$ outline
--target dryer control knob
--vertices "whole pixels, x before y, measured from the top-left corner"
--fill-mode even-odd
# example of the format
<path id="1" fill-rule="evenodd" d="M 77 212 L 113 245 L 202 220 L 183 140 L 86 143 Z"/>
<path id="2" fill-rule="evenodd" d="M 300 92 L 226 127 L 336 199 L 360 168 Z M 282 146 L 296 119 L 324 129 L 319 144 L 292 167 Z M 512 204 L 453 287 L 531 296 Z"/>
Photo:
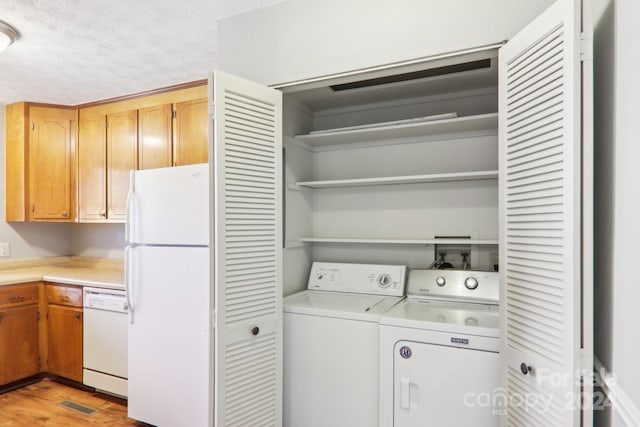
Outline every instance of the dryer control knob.
<path id="1" fill-rule="evenodd" d="M 377 279 L 378 285 L 383 288 L 386 288 L 391 284 L 392 280 L 390 275 L 388 274 L 380 274 Z"/>
<path id="2" fill-rule="evenodd" d="M 477 279 L 473 277 L 468 277 L 465 281 L 464 283 L 466 288 L 472 290 L 476 289 L 478 287 L 478 283 L 479 284 Z"/>
<path id="3" fill-rule="evenodd" d="M 444 277 L 442 276 L 438 276 L 436 279 L 436 284 L 441 287 L 445 285 L 446 283 L 446 281 Z"/>

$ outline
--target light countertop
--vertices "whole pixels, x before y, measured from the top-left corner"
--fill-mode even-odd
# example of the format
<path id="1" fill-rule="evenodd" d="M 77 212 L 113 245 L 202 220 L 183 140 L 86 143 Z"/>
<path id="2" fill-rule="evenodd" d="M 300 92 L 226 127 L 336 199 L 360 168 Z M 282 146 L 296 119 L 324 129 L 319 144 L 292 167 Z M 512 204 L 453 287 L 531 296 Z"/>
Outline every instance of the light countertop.
<path id="1" fill-rule="evenodd" d="M 121 261 L 119 260 L 78 257 L 56 257 L 30 260 L 3 261 L 0 265 L 0 286 L 38 281 L 47 281 L 66 284 L 115 289 L 124 289 L 124 275 Z"/>

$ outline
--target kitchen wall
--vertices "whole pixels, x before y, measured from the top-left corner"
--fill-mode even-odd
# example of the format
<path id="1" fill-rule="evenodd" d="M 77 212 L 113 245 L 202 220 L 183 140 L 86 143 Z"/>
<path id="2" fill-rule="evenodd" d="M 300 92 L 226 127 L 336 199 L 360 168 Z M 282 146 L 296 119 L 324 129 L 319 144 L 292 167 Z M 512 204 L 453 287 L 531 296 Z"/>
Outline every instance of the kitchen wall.
<path id="1" fill-rule="evenodd" d="M 73 224 L 71 228 L 71 234 L 70 238 L 71 246 L 71 254 L 78 256 L 116 258 L 123 259 L 123 252 L 125 244 L 124 239 L 124 224 Z"/>
<path id="2" fill-rule="evenodd" d="M 0 104 L 0 242 L 10 242 L 10 259 L 16 259 L 67 255 L 71 254 L 71 224 L 37 223 L 7 223 L 5 219 L 6 196 L 5 151 L 5 106 Z M 0 258 L 1 261 L 7 258 Z"/>
<path id="3" fill-rule="evenodd" d="M 594 32 L 595 118 L 595 298 L 595 351 L 597 356 L 616 378 L 619 386 L 636 406 L 640 406 L 640 370 L 636 369 L 640 353 L 640 342 L 638 336 L 640 289 L 637 282 L 640 234 L 639 213 L 640 153 L 637 125 L 640 112 L 640 82 L 637 71 L 640 67 L 640 46 L 635 35 L 640 24 L 640 4 L 635 0 L 603 0 L 599 8 L 594 9 L 596 21 Z M 627 426 L 614 409 L 610 414 L 600 411 L 596 414 L 597 426 Z"/>

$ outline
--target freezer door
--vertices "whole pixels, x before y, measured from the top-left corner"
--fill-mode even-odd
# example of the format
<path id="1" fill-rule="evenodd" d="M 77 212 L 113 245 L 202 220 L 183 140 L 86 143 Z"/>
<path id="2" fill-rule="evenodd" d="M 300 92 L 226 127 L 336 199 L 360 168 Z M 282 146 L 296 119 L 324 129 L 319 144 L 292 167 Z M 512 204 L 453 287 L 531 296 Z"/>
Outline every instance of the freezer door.
<path id="1" fill-rule="evenodd" d="M 209 245 L 209 172 L 208 163 L 195 165 L 132 171 L 127 210 L 126 240 L 128 244 L 183 245 Z"/>
<path id="2" fill-rule="evenodd" d="M 209 249 L 200 247 L 130 247 L 127 251 L 128 273 L 128 287 L 131 305 L 128 333 L 128 416 L 157 426 L 211 426 L 211 335 L 211 323 L 209 275 Z"/>

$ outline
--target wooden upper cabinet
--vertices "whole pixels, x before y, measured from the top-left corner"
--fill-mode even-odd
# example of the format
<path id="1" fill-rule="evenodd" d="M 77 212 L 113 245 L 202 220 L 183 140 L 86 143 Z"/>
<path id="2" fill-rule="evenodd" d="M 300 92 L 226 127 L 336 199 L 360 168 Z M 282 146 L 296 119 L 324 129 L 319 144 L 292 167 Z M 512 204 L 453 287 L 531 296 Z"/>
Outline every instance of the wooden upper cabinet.
<path id="1" fill-rule="evenodd" d="M 6 130 L 5 148 L 6 152 L 6 221 L 28 221 L 28 148 L 29 126 L 29 105 L 23 102 L 6 106 L 5 112 Z"/>
<path id="2" fill-rule="evenodd" d="M 73 220 L 72 213 L 72 181 L 73 169 L 72 153 L 73 123 L 75 119 L 75 111 L 71 110 L 31 107 L 30 112 L 32 122 L 29 145 L 29 180 L 30 220 Z"/>
<path id="3" fill-rule="evenodd" d="M 195 100 L 175 103 L 174 144 L 174 166 L 202 163 L 208 162 L 208 100 L 205 98 Z"/>
<path id="4" fill-rule="evenodd" d="M 123 222 L 126 215 L 126 200 L 129 184 L 129 171 L 137 167 L 137 111 L 133 110 L 88 118 L 83 117 L 83 111 L 80 112 L 78 151 L 78 216 L 80 222 Z"/>
<path id="5" fill-rule="evenodd" d="M 139 110 L 139 116 L 138 165 L 139 169 L 148 169 L 172 166 L 172 104 L 161 105 L 145 108 Z"/>
<path id="6" fill-rule="evenodd" d="M 199 84 L 181 89 L 162 91 L 151 95 L 135 96 L 117 101 L 88 104 L 78 107 L 52 106 L 22 102 L 6 106 L 5 112 L 6 122 L 6 221 L 121 222 L 125 220 L 130 170 L 156 168 L 208 162 L 208 113 L 207 86 Z"/>
<path id="7" fill-rule="evenodd" d="M 73 155 L 73 144 L 75 140 L 76 110 L 41 107 L 31 107 L 29 111 L 31 125 L 28 148 L 29 168 L 29 219 L 35 221 L 43 220 L 74 221 L 73 209 L 74 203 L 73 192 L 74 178 Z"/>
<path id="8" fill-rule="evenodd" d="M 101 220 L 106 217 L 106 117 L 101 116 L 96 118 L 88 119 L 81 118 L 79 124 L 78 153 L 78 221 L 90 221 Z"/>
<path id="9" fill-rule="evenodd" d="M 75 202 L 75 182 L 74 147 L 76 136 L 76 109 L 35 106 L 24 102 L 6 106 L 6 221 L 73 221 Z"/>
<path id="10" fill-rule="evenodd" d="M 108 219 L 112 221 L 124 221 L 126 217 L 126 201 L 129 188 L 129 171 L 137 169 L 138 129 L 138 112 L 134 110 L 120 113 L 116 113 L 108 115 L 107 144 L 107 193 Z"/>

